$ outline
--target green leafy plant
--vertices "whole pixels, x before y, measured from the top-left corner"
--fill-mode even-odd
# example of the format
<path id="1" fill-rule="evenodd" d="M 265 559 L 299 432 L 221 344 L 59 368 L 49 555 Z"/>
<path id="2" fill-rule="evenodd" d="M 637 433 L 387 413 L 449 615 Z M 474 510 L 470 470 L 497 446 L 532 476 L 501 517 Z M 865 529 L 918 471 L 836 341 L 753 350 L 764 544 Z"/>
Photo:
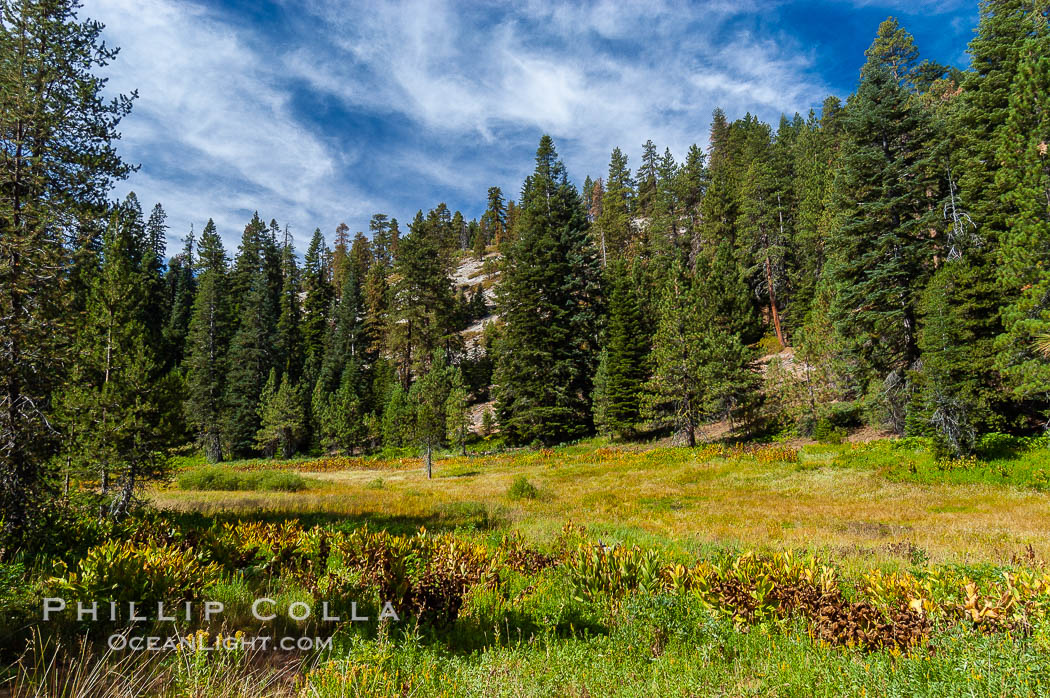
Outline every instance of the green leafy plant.
<path id="1" fill-rule="evenodd" d="M 526 499 L 537 499 L 539 495 L 538 489 L 523 475 L 517 477 L 508 489 L 507 494 L 508 498 L 515 501 Z"/>

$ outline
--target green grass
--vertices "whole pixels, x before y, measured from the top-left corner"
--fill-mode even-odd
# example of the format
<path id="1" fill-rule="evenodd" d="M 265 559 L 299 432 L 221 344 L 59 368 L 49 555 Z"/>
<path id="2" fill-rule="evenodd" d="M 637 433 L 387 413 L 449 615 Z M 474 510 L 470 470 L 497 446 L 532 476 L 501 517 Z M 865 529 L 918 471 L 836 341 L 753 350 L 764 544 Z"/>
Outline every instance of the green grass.
<path id="1" fill-rule="evenodd" d="M 986 436 L 975 469 L 948 468 L 922 439 L 881 440 L 867 443 L 770 445 L 766 454 L 702 445 L 694 449 L 611 443 L 599 438 L 551 450 L 520 449 L 481 456 L 442 455 L 435 461 L 434 480 L 426 480 L 419 457 L 348 459 L 341 461 L 295 461 L 293 470 L 317 483 L 300 492 L 159 490 L 151 496 L 158 506 L 213 516 L 222 512 L 246 516 L 319 515 L 406 532 L 422 525 L 440 530 L 456 526 L 458 506 L 484 507 L 508 522 L 509 530 L 541 542 L 555 537 L 567 519 L 592 525 L 639 529 L 677 545 L 730 544 L 753 548 L 843 550 L 890 560 L 900 557 L 886 547 L 906 542 L 926 550 L 933 561 L 1008 560 L 1032 543 L 1049 559 L 1050 519 L 1047 497 L 1024 473 L 1037 472 L 1050 458 L 1050 451 L 1039 441 Z M 525 478 L 539 493 L 536 499 L 512 499 L 507 495 L 518 478 Z M 280 461 L 240 461 L 237 471 L 283 470 Z M 489 526 L 471 514 L 472 526 Z M 1004 468 L 1011 477 L 999 476 L 997 468 Z"/>
<path id="2" fill-rule="evenodd" d="M 190 491 L 258 491 L 295 493 L 308 488 L 309 481 L 297 473 L 281 471 L 255 471 L 245 472 L 233 470 L 222 466 L 204 466 L 181 471 L 176 478 L 179 489 Z"/>
<path id="3" fill-rule="evenodd" d="M 120 529 L 141 539 L 191 547 L 202 561 L 220 564 L 220 578 L 196 595 L 227 604 L 224 632 L 257 630 L 249 604 L 261 594 L 282 602 L 378 598 L 371 570 L 420 565 L 422 558 L 394 544 L 383 567 L 345 567 L 350 559 L 312 534 L 283 544 L 273 534 L 251 537 L 257 523 L 295 525 L 333 532 L 379 531 L 451 542 L 449 550 L 498 552 L 515 540 L 562 563 L 536 572 L 502 565 L 494 577 L 468 586 L 450 623 L 407 621 L 383 630 L 374 625 L 340 626 L 331 654 L 284 657 L 230 653 L 143 656 L 140 675 L 155 677 L 141 695 L 196 696 L 697 696 L 1034 696 L 1050 694 L 1050 620 L 1033 606 L 1022 625 L 981 630 L 960 615 L 969 580 L 979 586 L 982 602 L 1000 603 L 1004 573 L 1047 580 L 1033 598 L 1049 609 L 1050 501 L 1032 478 L 1049 463 L 1045 441 L 985 436 L 976 460 L 948 465 L 922 439 L 833 444 L 780 443 L 766 450 L 646 447 L 593 440 L 551 450 L 517 450 L 468 458 L 447 454 L 435 462 L 435 479 L 426 480 L 417 457 L 239 462 L 235 469 L 184 462 L 178 489 L 160 489 L 152 497 L 167 513 Z M 923 641 L 911 648 L 883 649 L 828 644 L 817 637 L 810 616 L 765 616 L 743 622 L 693 593 L 640 583 L 629 559 L 612 565 L 628 582 L 600 581 L 570 563 L 575 545 L 638 549 L 637 556 L 655 555 L 665 565 L 714 564 L 728 570 L 747 551 L 790 551 L 796 560 L 812 555 L 835 572 L 837 588 L 851 601 L 872 597 L 870 579 L 913 579 L 924 585 L 918 595 L 941 604 Z M 76 572 L 78 561 L 21 558 L 0 568 L 3 651 L 13 660 L 14 638 L 23 638 L 62 569 Z M 442 557 L 440 566 L 406 575 L 440 603 L 445 576 L 463 568 Z M 72 660 L 106 667 L 92 674 L 104 681 L 130 680 L 132 669 L 101 653 Z M 56 681 L 47 661 L 13 672 L 27 685 Z M 298 478 L 306 489 L 267 492 L 260 483 L 271 478 Z M 280 619 L 272 629 L 299 635 L 317 628 Z M 564 529 L 569 521 L 588 529 L 582 544 Z M 101 685 L 81 694 L 115 694 Z"/>

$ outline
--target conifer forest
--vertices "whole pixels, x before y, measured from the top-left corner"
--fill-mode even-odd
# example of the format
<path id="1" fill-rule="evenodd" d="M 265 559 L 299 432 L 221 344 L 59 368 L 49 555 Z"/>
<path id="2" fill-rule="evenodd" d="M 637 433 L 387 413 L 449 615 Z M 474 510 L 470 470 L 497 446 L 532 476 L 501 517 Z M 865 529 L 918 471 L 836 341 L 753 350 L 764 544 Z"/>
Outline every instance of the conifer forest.
<path id="1" fill-rule="evenodd" d="M 0 574 L 0 696 L 687 695 L 1047 695 L 1050 691 L 1050 508 L 1050 4 L 1044 0 L 982 0 L 964 66 L 928 59 L 907 27 L 891 16 L 875 28 L 852 93 L 769 124 L 747 112 L 694 114 L 695 144 L 679 154 L 661 142 L 610 143 L 607 170 L 569 172 L 553 135 L 529 134 L 536 156 L 519 190 L 477 190 L 477 216 L 421 199 L 412 217 L 376 210 L 365 230 L 316 228 L 299 250 L 289 223 L 270 218 L 264 198 L 240 230 L 222 230 L 204 209 L 190 230 L 173 230 L 162 202 L 112 194 L 118 182 L 135 187 L 139 166 L 121 155 L 121 129 L 135 119 L 136 92 L 113 96 L 105 80 L 122 57 L 76 0 L 1 0 L 0 5 Z M 117 620 L 101 629 L 68 609 L 61 624 L 41 622 L 49 602 L 225 603 L 227 626 L 178 625 L 180 633 L 257 632 L 259 595 L 285 609 L 289 600 L 381 609 L 389 600 L 400 621 L 326 627 L 279 616 L 275 632 L 334 636 L 334 646 L 270 660 L 248 652 L 116 653 Z"/>

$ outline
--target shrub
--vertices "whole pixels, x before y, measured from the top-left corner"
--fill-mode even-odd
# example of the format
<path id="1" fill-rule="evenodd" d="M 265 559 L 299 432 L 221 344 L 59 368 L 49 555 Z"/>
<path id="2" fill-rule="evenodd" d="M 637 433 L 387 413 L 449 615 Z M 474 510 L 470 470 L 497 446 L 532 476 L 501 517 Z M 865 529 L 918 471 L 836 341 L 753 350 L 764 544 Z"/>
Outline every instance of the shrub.
<path id="1" fill-rule="evenodd" d="M 760 463 L 768 464 L 780 462 L 786 462 L 790 463 L 799 461 L 799 455 L 797 450 L 785 445 L 764 445 L 757 448 L 754 452 L 756 460 Z"/>
<path id="2" fill-rule="evenodd" d="M 60 576 L 52 579 L 52 583 L 77 599 L 122 602 L 130 601 L 141 602 L 141 609 L 155 608 L 156 602 L 176 603 L 199 598 L 206 587 L 218 580 L 220 569 L 218 565 L 205 563 L 193 550 L 166 545 L 139 546 L 132 542 L 111 540 L 89 550 L 75 572 L 67 572 L 64 564 L 59 563 Z"/>
<path id="3" fill-rule="evenodd" d="M 847 435 L 844 427 L 835 427 L 828 418 L 821 418 L 815 425 L 813 429 L 813 438 L 820 443 L 837 445 L 842 443 Z"/>
<path id="4" fill-rule="evenodd" d="M 255 484 L 254 489 L 267 491 L 296 492 L 303 490 L 306 486 L 306 480 L 297 473 L 280 471 L 270 471 L 261 473 Z"/>
<path id="5" fill-rule="evenodd" d="M 767 356 L 779 354 L 784 349 L 776 335 L 765 335 L 758 343 L 758 351 L 760 356 Z"/>
<path id="6" fill-rule="evenodd" d="M 538 489 L 523 475 L 516 478 L 509 488 L 507 494 L 508 498 L 516 501 L 524 499 L 536 499 L 539 494 Z"/>
<path id="7" fill-rule="evenodd" d="M 306 488 L 307 481 L 300 475 L 293 472 L 273 470 L 244 472 L 217 466 L 211 466 L 184 471 L 177 478 L 179 488 L 185 490 L 207 490 L 240 491 L 258 490 L 267 491 L 296 492 Z"/>

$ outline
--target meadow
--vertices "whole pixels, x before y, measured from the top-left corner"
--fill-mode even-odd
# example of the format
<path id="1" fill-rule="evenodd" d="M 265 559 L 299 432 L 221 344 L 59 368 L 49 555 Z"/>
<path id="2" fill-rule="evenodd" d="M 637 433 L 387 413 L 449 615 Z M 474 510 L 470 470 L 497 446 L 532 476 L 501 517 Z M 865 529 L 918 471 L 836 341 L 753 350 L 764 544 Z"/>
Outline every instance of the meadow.
<path id="1" fill-rule="evenodd" d="M 894 560 L 898 549 L 920 549 L 935 562 L 1009 562 L 1012 555 L 1048 539 L 1050 520 L 1047 495 L 1050 453 L 1039 441 L 994 436 L 985 438 L 981 458 L 939 461 L 921 438 L 834 444 L 706 445 L 694 449 L 611 444 L 597 440 L 561 448 L 439 458 L 432 481 L 424 478 L 418 458 L 349 458 L 239 461 L 225 467 L 233 471 L 294 471 L 310 481 L 310 486 L 294 493 L 249 491 L 188 491 L 177 487 L 155 490 L 151 500 L 161 509 L 227 516 L 267 512 L 308 516 L 321 514 L 375 525 L 404 534 L 418 529 L 499 528 L 514 531 L 534 542 L 549 542 L 568 520 L 582 523 L 611 542 L 670 547 L 695 554 L 705 547 L 823 550 L 841 556 Z M 510 498 L 508 489 L 521 477 L 538 490 L 532 497 Z M 192 460 L 183 469 L 199 470 Z"/>
<path id="2" fill-rule="evenodd" d="M 1044 492 L 1050 456 L 1044 440 L 985 436 L 976 459 L 940 461 L 923 440 L 877 440 L 861 443 L 708 444 L 693 449 L 590 441 L 554 449 L 504 451 L 438 458 L 430 481 L 414 456 L 239 461 L 224 466 L 223 477 L 196 457 L 184 458 L 175 479 L 150 493 L 152 507 L 114 529 L 85 527 L 61 554 L 19 558 L 2 567 L 3 650 L 12 662 L 1 689 L 10 695 L 323 696 L 534 696 L 765 695 L 1035 696 L 1050 693 L 1050 568 L 1046 566 L 1050 495 Z M 210 599 L 225 604 L 220 621 L 79 622 L 70 614 L 48 624 L 39 623 L 41 602 L 47 596 L 169 604 L 169 608 Z M 198 643 L 162 653 L 107 648 L 108 638 L 147 635 L 197 637 Z M 244 641 L 265 635 L 332 639 L 308 650 L 272 651 Z M 270 597 L 277 618 L 261 621 L 252 614 L 252 601 Z M 315 607 L 324 599 L 341 622 L 325 622 Z M 299 621 L 287 610 L 298 601 L 316 610 Z M 399 618 L 377 620 L 385 601 L 391 601 Z M 353 614 L 369 615 L 369 622 L 345 622 Z"/>

